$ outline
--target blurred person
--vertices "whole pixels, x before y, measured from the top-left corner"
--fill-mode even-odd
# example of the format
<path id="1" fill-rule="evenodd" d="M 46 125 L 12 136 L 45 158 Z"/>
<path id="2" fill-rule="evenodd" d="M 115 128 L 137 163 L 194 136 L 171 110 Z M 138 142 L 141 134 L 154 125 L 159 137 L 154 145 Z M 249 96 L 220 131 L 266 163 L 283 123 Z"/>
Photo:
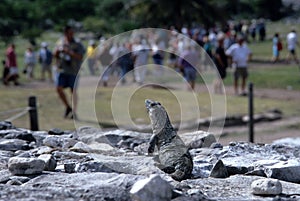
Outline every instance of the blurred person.
<path id="1" fill-rule="evenodd" d="M 136 82 L 141 85 L 144 82 L 147 70 L 147 68 L 145 65 L 149 64 L 148 63 L 149 50 L 150 48 L 148 45 L 146 40 L 144 39 L 142 39 L 138 44 L 133 47 L 134 66 L 134 74 Z"/>
<path id="2" fill-rule="evenodd" d="M 41 80 L 44 81 L 45 79 L 45 74 L 47 71 L 49 79 L 51 82 L 52 80 L 52 71 L 51 67 L 53 56 L 52 52 L 48 49 L 48 45 L 47 42 L 42 42 L 41 45 L 41 47 L 39 51 L 38 59 L 41 66 Z"/>
<path id="3" fill-rule="evenodd" d="M 24 61 L 25 67 L 23 73 L 26 74 L 28 79 L 30 79 L 34 78 L 34 70 L 36 63 L 36 56 L 35 52 L 34 52 L 32 47 L 28 47 L 25 52 L 24 55 Z"/>
<path id="4" fill-rule="evenodd" d="M 65 26 L 64 31 L 64 37 L 60 40 L 55 48 L 54 54 L 56 59 L 56 63 L 58 70 L 57 78 L 56 89 L 60 99 L 63 103 L 65 107 L 65 111 L 64 116 L 65 118 L 70 117 L 76 119 L 77 96 L 76 89 L 76 78 L 79 72 L 85 50 L 82 44 L 75 40 L 73 30 L 71 26 Z M 73 103 L 73 109 L 64 91 L 65 88 L 70 88 L 71 96 Z"/>
<path id="5" fill-rule="evenodd" d="M 160 70 L 155 71 L 154 74 L 156 76 L 162 76 L 163 74 L 163 67 L 162 67 L 164 59 L 164 55 L 165 55 L 164 51 L 166 48 L 166 46 L 163 40 L 159 39 L 154 43 L 153 42 L 151 49 L 152 47 L 152 58 L 155 65 L 158 65 L 158 69 Z"/>
<path id="6" fill-rule="evenodd" d="M 287 48 L 289 52 L 288 51 L 287 60 L 289 62 L 290 62 L 292 58 L 298 65 L 299 63 L 299 61 L 297 57 L 296 48 L 297 44 L 299 46 L 298 38 L 295 30 L 293 28 L 287 35 L 286 40 L 287 38 Z"/>
<path id="7" fill-rule="evenodd" d="M 96 42 L 94 40 L 90 40 L 89 43 L 88 47 L 87 48 L 87 57 L 88 67 L 91 75 L 95 75 L 95 68 L 97 59 L 96 58 L 97 49 Z"/>
<path id="8" fill-rule="evenodd" d="M 15 44 L 11 43 L 6 50 L 6 55 L 5 66 L 8 70 L 8 72 L 4 78 L 3 82 L 5 86 L 9 84 L 9 81 L 13 81 L 15 85 L 19 85 L 18 79 L 19 77 L 18 72 L 17 59 L 15 51 Z"/>
<path id="9" fill-rule="evenodd" d="M 282 48 L 282 43 L 279 36 L 279 33 L 275 33 L 273 38 L 272 41 L 272 50 L 273 54 L 272 61 L 274 63 L 279 61 L 280 51 L 281 51 L 283 47 Z"/>
<path id="10" fill-rule="evenodd" d="M 251 58 L 252 53 L 251 52 L 251 51 L 244 42 L 244 38 L 242 37 L 238 37 L 238 42 L 232 45 L 225 51 L 226 55 L 230 57 L 231 58 L 232 66 L 234 69 L 234 92 L 237 96 L 239 94 L 238 91 L 238 82 L 241 77 L 242 79 L 241 90 L 241 94 L 239 95 L 246 96 L 247 94 L 245 90 L 246 82 L 246 81 L 248 77 L 248 73 L 247 68 L 248 62 Z"/>
<path id="11" fill-rule="evenodd" d="M 125 44 L 121 45 L 119 52 L 119 56 L 117 62 L 121 69 L 120 79 L 122 84 L 126 83 L 125 75 L 132 70 L 133 70 L 133 60 L 131 51 L 131 47 L 130 43 L 123 43 Z"/>
<path id="12" fill-rule="evenodd" d="M 224 42 L 224 35 L 219 35 L 218 38 L 218 45 L 214 54 L 214 61 L 218 71 L 218 75 L 219 74 L 214 81 L 213 86 L 214 84 L 214 93 L 219 93 L 223 94 L 224 92 L 222 86 L 222 82 L 226 76 L 226 70 L 228 66 L 228 59 L 226 53 L 225 55 Z"/>
<path id="13" fill-rule="evenodd" d="M 185 50 L 181 53 L 179 58 L 178 61 L 178 65 L 182 68 L 185 80 L 189 83 L 191 89 L 194 90 L 195 88 L 195 82 L 197 73 L 196 66 L 199 62 L 200 60 L 200 56 L 196 50 L 190 45 L 186 45 Z"/>
<path id="14" fill-rule="evenodd" d="M 99 59 L 101 64 L 103 68 L 102 80 L 103 82 L 104 87 L 108 86 L 108 81 L 111 73 L 111 69 L 112 55 L 110 53 L 110 45 L 105 43 L 99 47 L 103 47 L 102 48 L 99 53 Z"/>

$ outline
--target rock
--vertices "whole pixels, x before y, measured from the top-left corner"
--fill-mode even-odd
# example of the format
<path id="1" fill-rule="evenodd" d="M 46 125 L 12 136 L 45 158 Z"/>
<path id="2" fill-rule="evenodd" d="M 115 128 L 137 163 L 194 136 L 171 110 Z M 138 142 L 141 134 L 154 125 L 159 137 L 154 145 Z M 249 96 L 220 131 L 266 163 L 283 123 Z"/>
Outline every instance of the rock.
<path id="1" fill-rule="evenodd" d="M 72 151 L 84 153 L 91 153 L 92 151 L 92 149 L 86 144 L 82 142 L 77 142 L 74 146 L 69 149 Z"/>
<path id="2" fill-rule="evenodd" d="M 40 159 L 44 161 L 45 163 L 44 171 L 45 170 L 46 171 L 54 171 L 57 165 L 57 163 L 53 156 L 50 154 L 43 154 L 39 156 L 38 159 Z"/>
<path id="3" fill-rule="evenodd" d="M 52 128 L 54 129 L 50 129 L 48 132 L 49 135 L 62 135 L 66 133 L 62 130 L 58 128 Z"/>
<path id="4" fill-rule="evenodd" d="M 92 161 L 88 161 L 88 162 L 81 163 L 78 167 L 76 171 L 79 172 L 104 172 L 108 173 L 117 172 L 112 168 L 111 168 L 105 164 L 105 162 Z"/>
<path id="5" fill-rule="evenodd" d="M 282 193 L 282 187 L 281 183 L 277 180 L 271 179 L 259 179 L 254 181 L 253 181 L 251 185 L 252 193 L 256 195 L 278 195 Z"/>
<path id="6" fill-rule="evenodd" d="M 187 146 L 193 149 L 206 147 L 210 147 L 212 143 L 216 142 L 215 136 L 207 132 L 201 131 L 194 131 L 196 132 L 186 133 L 185 133 L 181 135 L 180 136 Z"/>
<path id="7" fill-rule="evenodd" d="M 138 181 L 133 185 L 130 191 L 131 196 L 133 201 L 154 201 L 152 200 L 159 201 L 167 201 L 171 200 L 172 194 L 172 186 L 158 175 L 151 175 L 149 178 Z"/>
<path id="8" fill-rule="evenodd" d="M 90 144 L 95 142 L 108 144 L 114 147 L 118 147 L 123 144 L 126 148 L 130 148 L 131 143 L 133 147 L 143 143 L 148 142 L 151 136 L 151 134 L 147 133 L 141 133 L 132 131 L 120 130 L 115 130 L 104 132 L 98 129 L 87 127 L 85 127 L 78 130 L 79 139 L 89 145 Z"/>
<path id="9" fill-rule="evenodd" d="M 16 127 L 14 126 L 13 126 L 11 122 L 7 121 L 0 121 L 0 130 L 14 129 Z"/>
<path id="10" fill-rule="evenodd" d="M 27 142 L 23 140 L 17 139 L 7 139 L 5 140 L 1 140 L 0 143 L 0 150 L 12 151 L 23 150 L 28 150 L 30 148 Z"/>
<path id="11" fill-rule="evenodd" d="M 34 142 L 36 141 L 32 134 L 33 133 L 31 133 L 27 131 L 21 131 L 17 132 L 14 132 L 10 133 L 5 136 L 5 139 L 19 139 L 24 140 L 28 142 Z"/>
<path id="12" fill-rule="evenodd" d="M 144 175 L 148 176 L 152 174 L 164 174 L 164 172 L 159 169 L 159 168 L 155 166 L 155 161 L 151 158 L 153 157 L 137 156 L 108 156 L 96 154 L 92 154 L 92 158 L 93 157 L 95 162 L 99 162 L 98 164 L 104 167 L 99 167 L 99 169 L 105 168 L 105 170 L 107 166 L 107 170 L 111 169 L 113 172 L 129 174 L 140 175 Z M 91 163 L 93 163 L 92 160 Z"/>
<path id="13" fill-rule="evenodd" d="M 268 177 L 290 182 L 299 183 L 300 183 L 300 162 L 297 160 L 294 161 L 290 160 L 288 161 L 281 161 L 273 165 L 269 166 L 265 166 L 265 170 L 264 171 L 267 176 Z"/>
<path id="14" fill-rule="evenodd" d="M 9 180 L 12 175 L 10 171 L 8 170 L 1 170 L 0 173 L 0 183 L 5 183 Z"/>
<path id="15" fill-rule="evenodd" d="M 209 148 L 214 149 L 222 149 L 223 147 L 223 145 L 222 144 L 218 142 L 215 142 L 211 144 Z"/>
<path id="16" fill-rule="evenodd" d="M 36 143 L 36 146 L 43 146 L 43 141 L 48 135 L 46 131 L 34 131 L 32 134 L 35 139 Z"/>
<path id="17" fill-rule="evenodd" d="M 67 162 L 69 163 L 65 163 L 64 166 L 64 171 L 67 173 L 74 173 L 75 171 L 76 163 L 74 162 Z"/>
<path id="18" fill-rule="evenodd" d="M 0 171 L 3 170 L 7 169 L 7 165 L 9 158 L 13 157 L 14 156 L 13 152 L 9 151 L 4 151 L 0 150 Z"/>
<path id="19" fill-rule="evenodd" d="M 26 158 L 16 157 L 12 157 L 11 159 L 10 157 L 8 164 L 8 168 L 11 173 L 15 175 L 26 175 L 41 174 L 44 169 L 45 165 L 45 163 L 43 160 L 35 158 Z"/>
<path id="20" fill-rule="evenodd" d="M 227 169 L 223 163 L 222 160 L 218 160 L 216 164 L 213 167 L 210 174 L 210 177 L 221 178 L 227 178 L 229 175 Z"/>
<path id="21" fill-rule="evenodd" d="M 24 197 L 24 194 L 31 198 L 31 200 L 92 200 L 106 201 L 110 200 L 119 201 L 131 200 L 129 192 L 133 184 L 139 180 L 146 178 L 139 175 L 134 175 L 111 173 L 101 173 L 97 172 L 89 173 L 72 173 L 74 174 L 56 173 L 51 172 L 48 174 L 44 174 L 32 179 L 26 183 L 22 185 L 19 191 L 10 190 L 3 192 L 0 185 L 1 194 L 1 198 L 14 191 L 13 195 L 10 195 L 10 200 L 17 200 Z"/>
<path id="22" fill-rule="evenodd" d="M 296 146 L 300 147 L 300 137 L 296 138 L 284 138 L 277 140 L 276 140 L 271 144 L 276 145 L 285 145 L 289 146 L 298 147 Z"/>
<path id="23" fill-rule="evenodd" d="M 74 146 L 78 141 L 71 138 L 66 138 L 62 136 L 58 136 L 54 135 L 55 136 L 48 136 L 43 140 L 43 144 L 50 147 L 55 148 L 60 148 L 65 149 Z"/>
<path id="24" fill-rule="evenodd" d="M 9 178 L 11 182 L 7 184 L 14 185 L 20 185 L 25 183 L 29 181 L 30 179 L 29 177 L 21 176 L 12 176 Z"/>

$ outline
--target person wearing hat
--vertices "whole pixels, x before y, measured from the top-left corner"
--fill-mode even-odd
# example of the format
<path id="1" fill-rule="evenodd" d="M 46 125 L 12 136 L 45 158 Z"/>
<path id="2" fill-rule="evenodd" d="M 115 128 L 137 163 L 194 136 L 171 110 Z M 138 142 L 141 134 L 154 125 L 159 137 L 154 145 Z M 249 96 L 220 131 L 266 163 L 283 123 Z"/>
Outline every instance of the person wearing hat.
<path id="1" fill-rule="evenodd" d="M 48 48 L 48 43 L 46 42 L 42 42 L 41 45 L 41 47 L 39 51 L 38 59 L 41 66 L 41 80 L 45 80 L 45 74 L 47 71 L 49 79 L 51 82 L 52 80 L 52 73 L 51 69 L 52 57 L 53 57 L 52 53 Z"/>
<path id="2" fill-rule="evenodd" d="M 241 91 L 240 95 L 244 96 L 248 95 L 247 94 L 245 90 L 246 82 L 248 75 L 247 67 L 248 63 L 248 62 L 251 58 L 252 54 L 251 51 L 244 42 L 244 38 L 240 36 L 239 36 L 236 43 L 230 46 L 226 51 L 225 54 L 231 58 L 232 66 L 234 69 L 234 92 L 237 96 L 239 94 L 238 87 L 238 82 L 241 77 L 242 79 L 241 87 Z"/>

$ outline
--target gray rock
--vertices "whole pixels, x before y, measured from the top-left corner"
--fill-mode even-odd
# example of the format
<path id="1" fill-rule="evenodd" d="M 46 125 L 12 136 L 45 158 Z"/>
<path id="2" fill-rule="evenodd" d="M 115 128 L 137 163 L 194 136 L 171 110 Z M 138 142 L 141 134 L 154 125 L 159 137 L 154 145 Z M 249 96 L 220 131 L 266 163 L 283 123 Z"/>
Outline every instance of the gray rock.
<path id="1" fill-rule="evenodd" d="M 11 159 L 10 157 L 8 164 L 8 168 L 11 173 L 15 175 L 26 175 L 41 174 L 44 169 L 45 165 L 45 163 L 43 160 L 35 158 L 26 158 L 16 157 L 12 157 Z"/>
<path id="2" fill-rule="evenodd" d="M 46 171 L 54 171 L 57 165 L 57 163 L 53 156 L 50 154 L 43 154 L 39 156 L 38 159 L 40 159 L 44 161 L 45 163 L 44 171 L 45 170 Z"/>
<path id="3" fill-rule="evenodd" d="M 50 129 L 48 132 L 49 135 L 62 135 L 66 133 L 62 130 L 58 128 L 52 128 L 54 129 Z"/>
<path id="4" fill-rule="evenodd" d="M 86 144 L 82 142 L 77 142 L 74 146 L 69 149 L 72 151 L 84 153 L 91 153 L 93 151 L 91 147 L 90 147 Z"/>
<path id="5" fill-rule="evenodd" d="M 17 200 L 14 198 L 24 198 L 24 193 L 28 195 L 28 193 L 33 200 L 93 200 L 105 201 L 109 200 L 120 201 L 130 200 L 130 194 L 129 192 L 133 184 L 137 181 L 145 178 L 145 177 L 137 175 L 120 174 L 112 173 L 75 173 L 71 174 L 59 173 L 54 173 L 50 172 L 49 174 L 44 174 L 32 179 L 26 183 L 22 185 L 22 189 L 18 190 L 21 192 L 16 192 L 9 198 L 12 200 Z M 1 192 L 2 195 L 5 194 Z M 43 189 L 42 191 L 39 189 Z"/>
<path id="6" fill-rule="evenodd" d="M 187 146 L 193 149 L 206 147 L 210 147 L 212 143 L 215 143 L 216 141 L 215 136 L 207 132 L 203 131 L 196 131 L 194 132 L 189 133 L 185 133 L 181 135 L 180 135 Z"/>
<path id="7" fill-rule="evenodd" d="M 9 180 L 12 175 L 10 171 L 8 170 L 1 170 L 0 173 L 0 183 L 5 183 Z"/>
<path id="8" fill-rule="evenodd" d="M 98 129 L 93 128 L 89 127 L 84 127 L 78 130 L 79 139 L 88 145 L 95 142 L 108 144 L 114 147 L 120 147 L 120 145 L 126 147 L 124 148 L 128 148 L 132 147 L 133 148 L 138 145 L 149 141 L 151 134 L 147 133 L 143 133 L 131 131 L 121 130 L 113 130 L 104 132 Z"/>
<path id="9" fill-rule="evenodd" d="M 68 162 L 64 164 L 64 171 L 67 173 L 74 173 L 75 171 L 76 163 L 74 162 Z"/>
<path id="10" fill-rule="evenodd" d="M 12 132 L 6 135 L 5 134 L 5 139 L 19 139 L 24 140 L 28 142 L 34 142 L 36 141 L 31 132 L 25 131 L 20 131 L 16 132 Z"/>
<path id="11" fill-rule="evenodd" d="M 57 160 L 66 160 L 70 159 L 79 160 L 85 161 L 86 160 L 91 160 L 91 159 L 87 153 L 81 153 L 69 151 L 70 152 L 64 151 L 55 151 L 54 150 L 53 155 Z"/>
<path id="12" fill-rule="evenodd" d="M 137 156 L 108 156 L 96 154 L 91 154 L 92 157 L 99 164 L 103 165 L 103 169 L 105 167 L 112 170 L 115 172 L 128 174 L 141 175 L 145 175 L 147 176 L 153 174 L 164 174 L 163 170 L 162 172 L 157 166 L 156 168 L 155 161 L 151 158 L 153 157 Z"/>
<path id="13" fill-rule="evenodd" d="M 88 161 L 88 162 L 81 163 L 78 167 L 76 171 L 77 172 L 104 172 L 108 173 L 117 172 L 112 168 L 106 165 L 105 162 L 92 161 Z"/>
<path id="14" fill-rule="evenodd" d="M 66 138 L 62 136 L 58 136 L 55 135 L 51 136 L 47 136 L 43 141 L 43 145 L 45 145 L 54 148 L 59 148 L 66 149 L 75 145 L 78 141 L 71 138 Z"/>
<path id="15" fill-rule="evenodd" d="M 43 141 L 48 135 L 49 134 L 45 131 L 34 131 L 32 134 L 35 139 L 36 143 L 36 147 L 37 145 L 38 147 L 43 145 Z"/>
<path id="16" fill-rule="evenodd" d="M 300 137 L 296 138 L 284 138 L 277 140 L 276 140 L 271 144 L 278 145 L 286 145 L 296 147 L 298 147 L 296 146 L 300 147 Z"/>
<path id="17" fill-rule="evenodd" d="M 14 129 L 16 127 L 14 126 L 13 126 L 11 122 L 7 121 L 0 121 L 0 130 Z"/>
<path id="18" fill-rule="evenodd" d="M 213 167 L 210 174 L 210 177 L 221 178 L 227 178 L 229 175 L 227 169 L 223 163 L 222 160 L 218 160 L 216 164 Z"/>
<path id="19" fill-rule="evenodd" d="M 20 185 L 25 183 L 29 181 L 30 179 L 29 177 L 21 176 L 12 176 L 9 178 L 11 182 L 9 184 L 9 182 L 6 184 L 15 185 Z"/>
<path id="20" fill-rule="evenodd" d="M 281 183 L 277 180 L 273 179 L 259 179 L 254 181 L 253 181 L 251 185 L 252 193 L 256 195 L 278 195 L 282 193 L 282 187 Z"/>
<path id="21" fill-rule="evenodd" d="M 167 201 L 171 200 L 173 187 L 166 181 L 162 179 L 159 175 L 151 175 L 149 178 L 138 181 L 133 185 L 130 191 L 131 196 L 133 201 L 154 201 L 152 200 L 159 201 Z"/>
<path id="22" fill-rule="evenodd" d="M 271 166 L 266 166 L 264 171 L 267 176 L 268 177 L 277 179 L 290 182 L 299 183 L 300 183 L 300 162 L 296 160 L 293 161 L 291 160 L 287 161 L 281 161 Z"/>
<path id="23" fill-rule="evenodd" d="M 5 140 L 1 140 L 0 143 L 0 150 L 11 151 L 24 150 L 28 150 L 30 148 L 28 144 L 25 140 L 15 139 L 7 139 Z"/>

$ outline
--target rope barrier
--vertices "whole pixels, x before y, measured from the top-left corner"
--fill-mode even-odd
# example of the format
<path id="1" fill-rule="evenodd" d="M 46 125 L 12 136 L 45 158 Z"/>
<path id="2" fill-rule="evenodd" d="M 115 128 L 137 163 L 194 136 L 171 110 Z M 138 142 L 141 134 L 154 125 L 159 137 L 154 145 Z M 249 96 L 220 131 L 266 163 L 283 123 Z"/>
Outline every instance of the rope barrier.
<path id="1" fill-rule="evenodd" d="M 9 114 L 15 112 L 19 112 L 13 116 L 9 118 L 5 119 L 5 121 L 9 121 L 10 122 L 23 116 L 29 113 L 30 125 L 32 131 L 36 131 L 39 129 L 38 126 L 38 111 L 36 97 L 34 96 L 30 96 L 28 99 L 28 107 L 22 108 L 18 108 L 1 112 L 0 111 L 0 115 L 4 115 Z M 20 112 L 18 111 L 22 111 Z"/>
<path id="2" fill-rule="evenodd" d="M 26 108 L 20 108 L 12 110 L 7 111 L 0 113 L 1 114 L 5 114 L 12 113 L 12 111 L 20 111 L 20 109 L 21 109 L 23 110 L 19 113 L 9 118 L 5 119 L 5 121 L 14 121 L 14 120 L 19 118 L 27 114 L 28 112 L 29 111 L 34 108 L 30 107 L 24 107 Z"/>
<path id="3" fill-rule="evenodd" d="M 25 111 L 23 110 L 27 108 L 26 107 L 24 108 L 23 106 L 22 108 L 18 108 L 10 110 L 0 112 L 0 115 L 4 115 L 12 113 L 15 113 L 21 111 Z"/>

